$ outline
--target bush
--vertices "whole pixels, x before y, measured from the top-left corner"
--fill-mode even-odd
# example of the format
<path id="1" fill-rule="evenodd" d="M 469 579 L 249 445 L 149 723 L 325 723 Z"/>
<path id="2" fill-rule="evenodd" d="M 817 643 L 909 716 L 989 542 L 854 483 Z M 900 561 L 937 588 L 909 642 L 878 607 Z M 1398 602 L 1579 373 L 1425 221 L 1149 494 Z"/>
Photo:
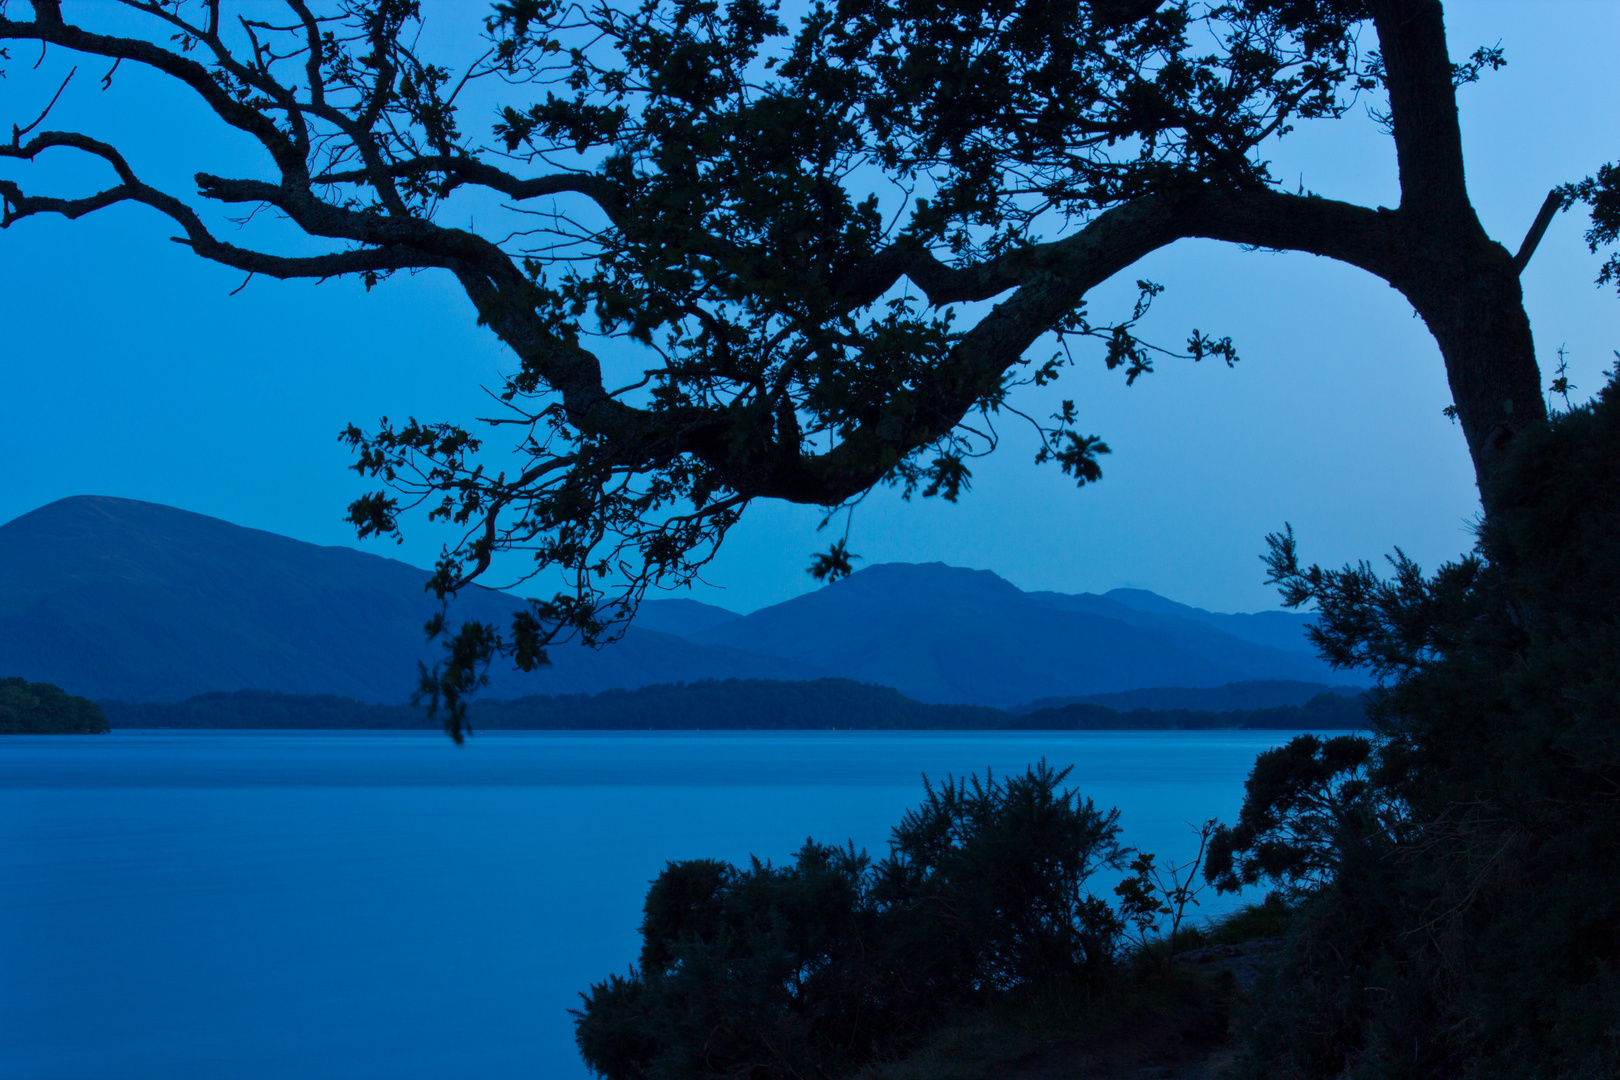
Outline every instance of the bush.
<path id="1" fill-rule="evenodd" d="M 1107 904 L 1083 890 L 1097 867 L 1120 865 L 1117 816 L 1061 786 L 1068 774 L 1041 763 L 1006 782 L 975 777 L 926 786 L 926 799 L 893 829 L 889 855 L 877 863 L 861 852 L 809 842 L 782 868 L 754 859 L 746 869 L 710 860 L 671 863 L 652 884 L 645 902 L 640 958 L 632 972 L 592 985 L 576 1015 L 576 1038 L 587 1066 L 610 1080 L 681 1080 L 722 1075 L 739 1078 L 833 1076 L 903 1050 L 953 1007 L 1002 1001 L 1094 979 L 1112 963 L 1121 925 Z"/>
<path id="2" fill-rule="evenodd" d="M 1363 748 L 1297 741 L 1257 764 L 1238 826 L 1224 835 L 1208 871 L 1222 886 L 1268 878 L 1294 893 L 1298 906 L 1283 955 L 1249 1020 L 1246 1071 L 1252 1077 L 1436 1078 L 1562 1080 L 1620 1076 L 1620 666 L 1620 390 L 1612 381 L 1595 401 L 1524 437 L 1473 554 L 1427 577 L 1397 552 L 1390 581 L 1363 565 L 1332 572 L 1296 564 L 1291 534 L 1274 538 L 1272 568 L 1291 602 L 1316 601 L 1321 612 L 1317 644 L 1338 663 L 1373 666 L 1382 678 L 1368 710 L 1376 738 Z"/>

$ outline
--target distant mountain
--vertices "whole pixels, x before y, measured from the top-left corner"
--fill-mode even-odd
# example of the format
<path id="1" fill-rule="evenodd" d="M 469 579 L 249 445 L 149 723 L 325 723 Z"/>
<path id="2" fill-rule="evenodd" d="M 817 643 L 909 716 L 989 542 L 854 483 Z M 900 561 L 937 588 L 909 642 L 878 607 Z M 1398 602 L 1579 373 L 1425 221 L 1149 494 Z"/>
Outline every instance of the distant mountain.
<path id="1" fill-rule="evenodd" d="M 256 689 L 301 694 L 331 694 L 371 702 L 402 702 L 415 687 L 417 659 L 435 659 L 420 627 L 438 605 L 423 588 L 429 574 L 407 564 L 342 547 L 323 547 L 164 506 L 116 498 L 76 497 L 54 503 L 0 526 L 0 674 L 50 683 L 91 699 L 176 701 L 209 691 Z M 620 643 L 598 651 L 570 645 L 553 650 L 554 666 L 528 676 L 496 663 L 489 697 L 579 693 L 678 681 L 735 678 L 804 679 L 827 674 L 794 661 L 693 643 L 680 637 L 633 626 Z M 452 606 L 452 618 L 506 622 L 523 601 L 488 589 L 469 589 Z"/>
<path id="2" fill-rule="evenodd" d="M 1345 681 L 1307 651 L 1262 645 L 1180 612 L 1157 612 L 1092 594 L 1025 593 L 993 573 L 931 563 L 874 565 L 826 588 L 690 635 L 692 642 L 738 648 L 803 663 L 859 682 L 890 686 L 922 702 L 1008 706 L 1043 698 L 1068 698 L 1157 686 L 1212 687 L 1238 681 L 1276 679 L 1321 683 Z"/>
<path id="3" fill-rule="evenodd" d="M 436 608 L 420 568 L 344 547 L 322 547 L 155 504 L 100 496 L 64 499 L 0 526 L 0 677 L 19 676 L 96 700 L 179 701 L 205 693 L 248 689 L 303 695 L 334 695 L 369 703 L 403 703 L 415 687 L 417 661 L 438 658 L 422 638 L 422 624 Z M 1025 703 L 1057 705 L 1151 687 L 1207 688 L 1266 679 L 1312 684 L 1316 693 L 1344 681 L 1305 650 L 1303 615 L 1232 616 L 1200 611 L 1134 589 L 1094 594 L 1024 593 L 995 574 L 934 564 L 879 564 L 813 593 L 744 616 L 683 597 L 649 599 L 620 643 L 596 650 L 568 644 L 552 650 L 554 665 L 527 676 L 498 661 L 484 698 L 585 694 L 659 684 L 716 680 L 809 680 L 833 677 L 892 688 L 921 703 L 1007 708 Z M 454 600 L 450 618 L 505 624 L 524 601 L 507 594 L 471 587 Z M 1220 709 L 1274 707 L 1270 700 L 1228 695 L 1217 704 L 1166 704 L 1153 707 Z"/>
<path id="4" fill-rule="evenodd" d="M 641 629 L 671 634 L 684 638 L 735 621 L 740 615 L 727 609 L 686 598 L 646 599 L 641 603 L 634 620 L 634 625 Z"/>
<path id="5" fill-rule="evenodd" d="M 1232 636 L 1258 644 L 1287 651 L 1315 653 L 1304 632 L 1315 622 L 1315 615 L 1286 611 L 1272 611 L 1256 613 L 1216 613 L 1171 601 L 1147 590 L 1120 588 L 1102 594 L 1104 598 L 1143 612 L 1182 618 L 1206 623 Z"/>

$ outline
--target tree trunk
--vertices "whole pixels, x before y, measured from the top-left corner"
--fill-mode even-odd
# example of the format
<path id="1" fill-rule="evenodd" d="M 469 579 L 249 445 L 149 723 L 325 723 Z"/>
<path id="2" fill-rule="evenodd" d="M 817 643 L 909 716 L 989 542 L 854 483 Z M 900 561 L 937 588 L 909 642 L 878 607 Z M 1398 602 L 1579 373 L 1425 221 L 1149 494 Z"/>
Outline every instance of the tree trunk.
<path id="1" fill-rule="evenodd" d="M 1410 272 L 1394 283 L 1413 304 L 1439 345 L 1456 411 L 1473 463 L 1481 500 L 1487 515 L 1492 511 L 1495 484 L 1508 457 L 1509 447 L 1526 427 L 1545 422 L 1547 415 L 1529 320 L 1524 308 L 1519 282 L 1506 249 L 1480 235 L 1469 251 L 1444 251 L 1411 259 Z"/>
<path id="2" fill-rule="evenodd" d="M 1442 7 L 1438 0 L 1375 0 L 1371 5 L 1384 63 L 1401 182 L 1401 248 L 1389 279 L 1415 306 L 1440 346 L 1456 409 L 1471 455 L 1485 513 L 1492 512 L 1495 485 L 1515 437 L 1528 426 L 1545 421 L 1547 415 L 1528 317 L 1511 254 L 1486 235 L 1468 199 L 1451 61 L 1447 49 Z"/>

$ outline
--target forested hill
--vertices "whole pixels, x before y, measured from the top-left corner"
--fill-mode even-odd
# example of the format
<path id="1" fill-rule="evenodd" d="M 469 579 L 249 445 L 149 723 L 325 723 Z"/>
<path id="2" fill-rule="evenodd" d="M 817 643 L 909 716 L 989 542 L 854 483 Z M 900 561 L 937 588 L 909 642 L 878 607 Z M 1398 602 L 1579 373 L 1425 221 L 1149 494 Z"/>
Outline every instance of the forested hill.
<path id="1" fill-rule="evenodd" d="M 0 734 L 94 734 L 108 732 L 109 724 L 101 709 L 89 700 L 67 694 L 60 687 L 43 683 L 32 683 L 20 677 L 0 678 Z"/>
<path id="2" fill-rule="evenodd" d="M 1360 728 L 1365 722 L 1361 699 L 1325 691 L 1304 704 L 1245 710 L 1117 710 L 1100 705 L 1074 704 L 1020 714 L 982 706 L 924 704 L 905 697 L 894 690 L 840 679 L 808 681 L 730 680 L 653 686 L 588 695 L 537 696 L 508 701 L 480 700 L 470 707 L 474 730 L 807 730 L 824 729 L 1005 730 L 1199 730 L 1229 728 L 1334 730 Z M 414 706 L 374 705 L 336 696 L 302 696 L 250 690 L 207 694 L 177 703 L 100 703 L 115 728 L 272 729 L 428 729 L 439 724 Z"/>

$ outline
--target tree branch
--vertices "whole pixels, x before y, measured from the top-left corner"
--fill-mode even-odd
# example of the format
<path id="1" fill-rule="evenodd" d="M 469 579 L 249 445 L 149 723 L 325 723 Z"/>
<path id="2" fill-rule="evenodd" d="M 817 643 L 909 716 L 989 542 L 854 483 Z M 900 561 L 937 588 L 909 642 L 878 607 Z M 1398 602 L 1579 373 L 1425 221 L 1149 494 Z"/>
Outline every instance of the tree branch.
<path id="1" fill-rule="evenodd" d="M 625 212 L 627 200 L 618 184 L 598 174 L 570 173 L 524 179 L 469 156 L 428 155 L 384 165 L 381 171 L 392 178 L 442 173 L 445 177 L 442 193 L 447 194 L 458 186 L 473 185 L 485 187 L 520 201 L 544 196 L 569 193 L 582 194 L 595 201 L 612 220 L 619 220 Z M 322 184 L 371 183 L 376 169 L 363 168 L 323 173 L 312 178 L 313 183 Z"/>
<path id="2" fill-rule="evenodd" d="M 1535 252 L 1554 216 L 1564 206 L 1564 197 L 1562 191 L 1555 189 L 1548 194 L 1513 259 L 1513 267 L 1516 275 L 1521 275 Z"/>
<path id="3" fill-rule="evenodd" d="M 235 100 L 204 65 L 142 40 L 91 33 L 62 21 L 59 0 L 34 0 L 35 20 L 20 22 L 0 16 L 0 40 L 36 40 L 80 52 L 147 65 L 189 86 L 226 124 L 251 135 L 265 147 L 285 175 L 299 175 L 304 172 L 303 155 L 270 118 L 253 107 Z"/>
<path id="4" fill-rule="evenodd" d="M 61 147 L 77 149 L 105 160 L 113 169 L 122 183 L 80 199 L 28 195 L 14 181 L 0 180 L 0 197 L 5 201 L 0 227 L 8 227 L 15 221 L 41 213 L 58 214 L 72 219 L 121 202 L 137 202 L 162 212 L 181 226 L 186 236 L 174 238 L 200 256 L 234 268 L 278 278 L 322 278 L 360 272 L 448 266 L 448 262 L 402 246 L 382 245 L 316 256 L 288 257 L 251 250 L 221 241 L 214 237 L 193 209 L 175 197 L 140 181 L 121 153 L 110 145 L 75 132 L 44 132 L 22 145 L 0 145 L 0 158 L 30 160 L 46 149 Z"/>

